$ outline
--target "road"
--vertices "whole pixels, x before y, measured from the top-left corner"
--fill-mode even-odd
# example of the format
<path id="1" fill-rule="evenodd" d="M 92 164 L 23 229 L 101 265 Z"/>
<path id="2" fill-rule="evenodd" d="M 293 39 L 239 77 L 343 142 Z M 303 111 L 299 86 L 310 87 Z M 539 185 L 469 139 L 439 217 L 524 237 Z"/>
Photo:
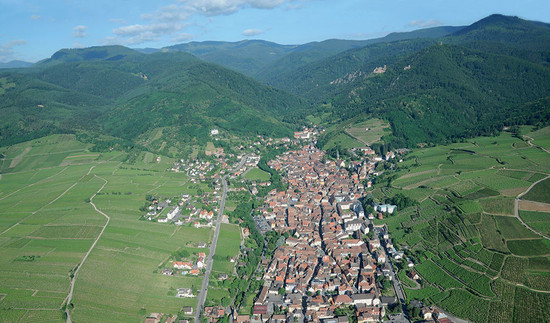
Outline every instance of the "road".
<path id="1" fill-rule="evenodd" d="M 67 307 L 65 311 L 67 318 L 66 322 L 71 323 L 70 312 L 69 304 L 71 303 L 73 294 L 74 286 L 78 273 L 82 267 L 82 266 L 96 245 L 108 225 L 110 221 L 110 217 L 106 214 L 97 208 L 93 202 L 93 198 L 107 185 L 108 181 L 100 177 L 99 178 L 105 182 L 98 191 L 91 196 L 90 200 L 90 204 L 94 207 L 95 211 L 103 215 L 107 220 L 96 239 L 77 267 L 76 271 L 74 272 L 71 280 L 71 284 L 69 293 L 64 303 L 67 304 Z M 93 168 L 93 166 L 88 173 L 89 175 Z"/>
<path id="2" fill-rule="evenodd" d="M 225 175 L 222 179 L 223 192 L 222 195 L 219 208 L 214 235 L 207 260 L 206 272 L 202 283 L 201 290 L 199 291 L 197 307 L 195 313 L 194 323 L 199 323 L 200 315 L 206 299 L 208 285 L 213 263 L 213 257 L 215 253 L 216 248 L 220 230 L 227 193 L 227 183 L 226 179 L 229 175 Z"/>

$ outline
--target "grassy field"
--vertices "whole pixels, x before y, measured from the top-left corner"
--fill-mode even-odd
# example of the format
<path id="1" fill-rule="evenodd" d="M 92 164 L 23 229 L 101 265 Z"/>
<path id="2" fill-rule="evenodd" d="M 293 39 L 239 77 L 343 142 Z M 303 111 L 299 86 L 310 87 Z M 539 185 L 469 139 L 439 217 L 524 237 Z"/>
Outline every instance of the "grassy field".
<path id="1" fill-rule="evenodd" d="M 182 306 L 196 306 L 196 298 L 182 299 L 174 297 L 174 289 L 183 287 L 200 288 L 202 277 L 166 276 L 160 274 L 158 268 L 172 253 L 182 247 L 195 246 L 199 242 L 209 242 L 213 230 L 206 228 L 199 229 L 140 221 L 140 210 L 146 194 L 171 197 L 197 189 L 189 185 L 184 174 L 163 171 L 174 161 L 163 156 L 160 163 L 152 162 L 155 155 L 145 152 L 136 164 L 124 164 L 125 153 L 89 153 L 88 146 L 77 141 L 71 135 L 56 135 L 0 149 L 6 157 L 0 161 L 2 176 L 0 180 L 0 292 L 0 316 L 3 321 L 57 322 L 62 320 L 62 307 L 70 285 L 70 276 L 99 234 L 107 220 L 86 201 L 95 193 L 94 202 L 98 208 L 110 216 L 111 220 L 98 243 L 82 267 L 76 279 L 71 316 L 74 321 L 102 321 L 135 322 L 144 319 L 143 308 L 148 312 L 178 313 Z"/>
<path id="2" fill-rule="evenodd" d="M 250 170 L 245 176 L 246 179 L 261 182 L 267 182 L 271 178 L 270 174 L 256 167 Z"/>
<path id="3" fill-rule="evenodd" d="M 550 154 L 528 144 L 506 133 L 497 137 L 472 139 L 467 142 L 414 150 L 391 176 L 395 176 L 390 188 L 375 186 L 373 194 L 379 200 L 401 193 L 418 201 L 418 206 L 404 210 L 398 210 L 398 214 L 374 222 L 387 224 L 395 243 L 406 246 L 415 254 L 416 270 L 422 277 L 425 284 L 421 290 L 406 289 L 407 298 L 429 301 L 460 317 L 476 322 L 492 322 L 494 317 L 500 317 L 500 321 L 520 322 L 540 320 L 546 313 L 542 309 L 550 306 L 550 298 L 534 290 L 550 291 L 550 242 L 524 227 L 514 216 L 514 199 L 532 184 L 550 174 Z M 532 228 L 547 235 L 550 230 L 550 213 L 527 211 L 520 211 L 521 218 Z M 550 180 L 537 184 L 530 194 L 522 198 L 543 201 L 548 197 Z M 518 293 L 534 301 L 529 303 L 517 297 Z M 535 141 L 546 138 L 539 135 Z"/>
<path id="4" fill-rule="evenodd" d="M 219 236 L 212 271 L 219 273 L 225 273 L 229 275 L 233 275 L 233 269 L 235 264 L 230 262 L 229 259 L 238 255 L 239 253 L 241 242 L 241 230 L 238 225 L 228 224 L 222 224 Z"/>

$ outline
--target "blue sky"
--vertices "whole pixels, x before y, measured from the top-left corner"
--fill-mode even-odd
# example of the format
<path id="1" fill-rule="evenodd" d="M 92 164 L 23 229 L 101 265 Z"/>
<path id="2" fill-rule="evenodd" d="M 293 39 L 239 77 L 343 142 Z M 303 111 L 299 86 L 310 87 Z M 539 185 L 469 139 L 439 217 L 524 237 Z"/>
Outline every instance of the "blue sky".
<path id="1" fill-rule="evenodd" d="M 59 49 L 114 44 L 119 44 L 134 48 L 149 47 L 158 48 L 183 42 L 211 40 L 236 41 L 244 39 L 262 39 L 283 44 L 299 44 L 333 38 L 348 39 L 366 39 L 380 37 L 395 31 L 406 31 L 440 25 L 467 25 L 493 13 L 513 15 L 526 19 L 550 22 L 550 0 L 459 0 L 234 0 L 57 0 L 0 0 L 0 62 L 19 59 L 33 62 L 50 56 Z"/>

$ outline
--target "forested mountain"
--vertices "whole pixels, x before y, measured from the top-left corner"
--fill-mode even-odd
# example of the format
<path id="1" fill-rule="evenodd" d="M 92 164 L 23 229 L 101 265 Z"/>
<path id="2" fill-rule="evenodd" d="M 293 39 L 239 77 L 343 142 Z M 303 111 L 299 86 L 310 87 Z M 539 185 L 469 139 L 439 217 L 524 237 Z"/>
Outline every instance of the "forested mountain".
<path id="1" fill-rule="evenodd" d="M 17 70 L 7 70 L 0 74 L 0 113 L 3 117 L 0 121 L 0 145 L 5 145 L 58 132 L 85 132 L 87 137 L 107 136 L 113 141 L 125 142 L 130 145 L 139 142 L 148 142 L 149 137 L 161 127 L 166 137 L 170 133 L 171 139 L 160 140 L 178 142 L 182 147 L 187 142 L 201 142 L 207 140 L 209 130 L 213 127 L 245 135 L 261 134 L 281 136 L 290 134 L 289 124 L 282 122 L 283 117 L 290 121 L 293 110 L 303 106 L 302 101 L 293 96 L 262 84 L 238 73 L 200 60 L 187 53 L 156 53 L 148 55 L 126 48 L 117 46 L 72 50 L 60 50 L 49 59 L 41 62 L 31 69 Z"/>
<path id="2" fill-rule="evenodd" d="M 315 113 L 325 116 L 325 121 L 331 123 L 342 122 L 361 114 L 384 118 L 391 122 L 394 138 L 385 138 L 401 145 L 412 145 L 422 142 L 440 142 L 468 136 L 493 133 L 500 130 L 504 124 L 531 122 L 546 119 L 550 108 L 540 100 L 550 95 L 550 26 L 546 24 L 498 15 L 493 15 L 444 37 L 433 39 L 415 39 L 375 44 L 347 51 L 297 69 L 272 79 L 268 83 L 319 103 L 327 103 Z M 378 66 L 378 73 L 373 73 Z"/>
<path id="3" fill-rule="evenodd" d="M 353 48 L 363 47 L 370 44 L 417 38 L 438 38 L 459 30 L 464 27 L 433 27 L 407 32 L 393 33 L 381 38 L 365 40 L 354 40 L 332 39 L 319 42 L 312 42 L 300 45 L 283 45 L 261 40 L 245 40 L 237 42 L 210 41 L 185 43 L 166 47 L 161 51 L 181 51 L 190 53 L 206 61 L 224 66 L 268 83 L 273 78 L 282 73 L 294 70 L 308 64 L 331 56 Z M 153 53 L 155 49 L 139 49 L 145 53 Z"/>
<path id="4" fill-rule="evenodd" d="M 351 49 L 364 47 L 368 45 L 414 39 L 427 39 L 438 38 L 450 34 L 463 28 L 464 27 L 458 27 L 442 26 L 422 29 L 409 32 L 401 32 L 391 33 L 384 37 L 366 40 L 345 40 L 333 39 L 320 42 L 314 42 L 305 44 L 297 47 L 292 52 L 278 60 L 268 65 L 254 75 L 254 77 L 269 84 L 276 84 L 280 85 L 277 80 L 285 79 L 293 74 L 298 74 L 301 67 L 321 61 L 324 59 Z M 324 65 L 322 62 L 318 65 Z"/>

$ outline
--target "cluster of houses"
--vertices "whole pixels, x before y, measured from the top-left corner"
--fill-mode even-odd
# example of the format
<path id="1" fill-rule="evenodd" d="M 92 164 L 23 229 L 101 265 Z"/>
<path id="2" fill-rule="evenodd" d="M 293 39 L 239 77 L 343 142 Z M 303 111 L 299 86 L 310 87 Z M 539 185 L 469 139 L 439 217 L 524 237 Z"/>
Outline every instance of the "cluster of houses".
<path id="1" fill-rule="evenodd" d="M 217 201 L 220 188 L 216 187 L 213 192 L 207 192 L 200 196 L 193 197 L 189 194 L 182 194 L 180 200 L 176 203 L 172 203 L 172 199 L 166 199 L 162 201 L 155 199 L 152 200 L 147 208 L 147 213 L 143 217 L 150 221 L 155 221 L 159 223 L 174 223 L 177 225 L 191 224 L 198 228 L 204 226 L 211 227 L 217 210 Z M 199 203 L 210 207 L 207 209 L 195 206 Z M 167 208 L 169 211 L 163 211 Z"/>
<path id="2" fill-rule="evenodd" d="M 273 320 L 282 312 L 300 319 L 317 322 L 337 319 L 336 308 L 354 306 L 359 322 L 379 322 L 385 314 L 386 306 L 395 302 L 395 298 L 383 298 L 375 278 L 389 268 L 386 262 L 386 255 L 378 238 L 366 241 L 362 239 L 373 227 L 358 199 L 364 195 L 364 188 L 357 175 L 352 177 L 340 162 L 324 161 L 324 153 L 310 144 L 301 149 L 285 153 L 269 163 L 271 167 L 286 174 L 285 179 L 289 188 L 284 192 L 271 191 L 266 198 L 262 214 L 269 228 L 281 232 L 288 232 L 292 235 L 276 250 L 271 262 L 264 260 L 265 272 L 263 279 L 265 283 L 256 299 L 253 314 L 262 321 Z"/>
<path id="3" fill-rule="evenodd" d="M 206 267 L 206 255 L 204 252 L 200 252 L 194 262 L 184 261 L 173 261 L 171 267 L 172 268 L 165 268 L 162 270 L 162 274 L 171 276 L 179 273 L 183 275 L 194 275 L 196 276 L 200 274 L 201 270 Z M 200 243 L 198 247 L 204 248 L 206 247 L 206 243 Z M 183 296 L 177 296 L 180 297 L 185 297 Z"/>

